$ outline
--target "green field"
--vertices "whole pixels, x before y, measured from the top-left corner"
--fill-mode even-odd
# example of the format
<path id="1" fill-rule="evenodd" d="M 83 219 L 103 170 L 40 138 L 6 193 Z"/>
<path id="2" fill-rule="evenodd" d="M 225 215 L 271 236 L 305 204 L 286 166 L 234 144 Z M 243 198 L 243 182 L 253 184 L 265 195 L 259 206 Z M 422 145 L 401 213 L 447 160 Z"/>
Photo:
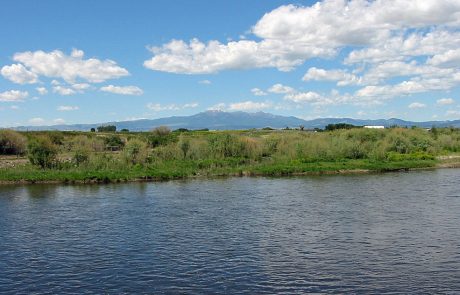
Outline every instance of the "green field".
<path id="1" fill-rule="evenodd" d="M 194 131 L 171 131 L 163 126 L 149 132 L 19 132 L 0 130 L 0 182 L 6 183 L 11 182 L 110 182 L 144 180 L 164 180 L 195 177 L 240 176 L 246 175 L 275 176 L 333 173 L 359 173 L 373 171 L 389 171 L 458 165 L 457 155 L 460 151 L 460 130 L 452 128 L 426 130 L 422 129 L 391 128 L 382 130 L 358 128 L 318 132 L 298 130 Z"/>

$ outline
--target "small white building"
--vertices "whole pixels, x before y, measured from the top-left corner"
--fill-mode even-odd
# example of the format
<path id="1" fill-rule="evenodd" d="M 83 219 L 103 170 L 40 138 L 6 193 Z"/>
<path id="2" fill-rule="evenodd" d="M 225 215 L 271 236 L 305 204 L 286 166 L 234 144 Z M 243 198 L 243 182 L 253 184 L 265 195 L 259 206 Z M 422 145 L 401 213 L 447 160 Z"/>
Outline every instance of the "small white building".
<path id="1" fill-rule="evenodd" d="M 368 126 L 364 126 L 364 128 L 375 129 L 384 129 L 385 127 L 381 125 L 366 125 Z"/>

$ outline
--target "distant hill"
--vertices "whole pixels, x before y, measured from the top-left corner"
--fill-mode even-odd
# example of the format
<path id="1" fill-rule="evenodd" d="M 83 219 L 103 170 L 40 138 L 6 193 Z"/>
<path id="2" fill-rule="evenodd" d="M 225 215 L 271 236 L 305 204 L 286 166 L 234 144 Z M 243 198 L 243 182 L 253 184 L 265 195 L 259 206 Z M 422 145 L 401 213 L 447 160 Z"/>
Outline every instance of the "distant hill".
<path id="1" fill-rule="evenodd" d="M 117 130 L 128 129 L 131 131 L 147 131 L 159 126 L 165 125 L 174 130 L 179 128 L 196 129 L 202 129 L 207 128 L 211 130 L 238 130 L 245 129 L 269 127 L 278 129 L 288 127 L 293 128 L 302 125 L 307 129 L 322 128 L 329 124 L 345 123 L 359 126 L 366 125 L 382 125 L 387 127 L 395 125 L 409 127 L 414 126 L 428 128 L 433 126 L 440 127 L 460 127 L 460 120 L 450 121 L 436 121 L 418 122 L 406 121 L 394 118 L 388 119 L 366 120 L 347 118 L 322 118 L 311 120 L 305 120 L 292 116 L 283 116 L 260 112 L 253 113 L 241 112 L 206 111 L 190 116 L 177 116 L 155 119 L 145 119 L 129 121 L 109 122 L 93 124 L 83 124 L 40 126 L 21 126 L 14 128 L 17 130 L 52 130 L 75 131 L 88 131 L 92 128 L 96 128 L 102 125 L 115 125 Z"/>

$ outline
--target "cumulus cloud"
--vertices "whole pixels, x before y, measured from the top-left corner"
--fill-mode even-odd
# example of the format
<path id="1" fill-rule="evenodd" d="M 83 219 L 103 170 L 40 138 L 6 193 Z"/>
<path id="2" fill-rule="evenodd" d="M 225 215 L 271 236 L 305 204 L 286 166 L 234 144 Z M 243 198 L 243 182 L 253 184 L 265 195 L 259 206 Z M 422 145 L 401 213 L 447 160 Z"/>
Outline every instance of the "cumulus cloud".
<path id="1" fill-rule="evenodd" d="M 40 51 L 30 51 L 15 53 L 12 59 L 20 64 L 14 64 L 10 66 L 4 66 L 2 69 L 2 75 L 14 82 L 22 84 L 27 83 L 36 83 L 39 76 L 62 79 L 71 84 L 74 84 L 79 79 L 92 83 L 99 83 L 110 79 L 114 79 L 129 75 L 128 71 L 118 65 L 115 61 L 109 60 L 100 60 L 96 58 L 91 58 L 85 59 L 83 50 L 74 49 L 69 56 L 59 50 L 55 50 L 50 52 Z"/>
<path id="2" fill-rule="evenodd" d="M 275 68 L 281 71 L 290 71 L 312 58 L 342 58 L 341 52 L 346 54 L 341 64 L 336 69 L 325 69 L 310 67 L 303 77 L 303 81 L 331 81 L 342 87 L 361 87 L 354 90 L 354 94 L 345 94 L 329 97 L 333 102 L 363 104 L 379 104 L 391 98 L 436 90 L 448 90 L 460 85 L 460 2 L 456 0 L 417 0 L 413 1 L 401 0 L 376 1 L 364 0 L 323 0 L 309 6 L 283 5 L 267 13 L 258 20 L 244 39 L 229 42 L 190 40 L 173 40 L 163 45 L 151 47 L 152 57 L 144 62 L 145 67 L 153 70 L 186 74 L 202 74 L 234 69 Z M 280 84 L 267 92 L 289 94 L 292 101 L 309 100 L 309 95 L 299 93 L 291 88 L 282 88 Z"/>
<path id="3" fill-rule="evenodd" d="M 11 90 L 9 91 L 1 92 L 0 95 L 0 102 L 10 102 L 21 101 L 28 97 L 28 93 L 27 91 Z"/>
<path id="4" fill-rule="evenodd" d="M 426 106 L 427 105 L 422 103 L 416 102 L 414 102 L 408 105 L 410 106 L 407 106 L 411 109 L 416 109 L 425 108 Z"/>
<path id="5" fill-rule="evenodd" d="M 344 70 L 330 70 L 320 69 L 312 66 L 302 78 L 303 81 L 308 81 L 312 80 L 317 81 L 337 81 L 337 86 L 343 86 L 357 84 L 361 84 L 361 78 L 360 78 L 353 74 L 348 73 Z"/>
<path id="6" fill-rule="evenodd" d="M 229 104 L 228 110 L 233 111 L 251 111 L 267 109 L 272 107 L 272 104 L 269 102 L 259 102 L 249 101 L 246 101 L 242 102 L 238 102 Z"/>
<path id="7" fill-rule="evenodd" d="M 312 103 L 319 102 L 323 97 L 319 94 L 317 92 L 311 91 L 307 91 L 309 92 L 300 92 L 286 95 L 283 99 L 288 100 L 297 103 Z"/>
<path id="8" fill-rule="evenodd" d="M 278 83 L 276 84 L 275 84 L 268 89 L 268 92 L 279 94 L 284 94 L 291 93 L 295 91 L 292 87 L 286 86 L 279 83 Z"/>
<path id="9" fill-rule="evenodd" d="M 258 96 L 266 96 L 267 94 L 266 92 L 258 88 L 252 88 L 251 91 L 253 95 Z"/>
<path id="10" fill-rule="evenodd" d="M 45 87 L 37 87 L 36 89 L 39 94 L 41 95 L 45 95 L 49 92 L 48 91 Z"/>
<path id="11" fill-rule="evenodd" d="M 435 102 L 439 105 L 450 105 L 455 103 L 455 100 L 451 98 L 443 98 L 439 99 Z"/>
<path id="12" fill-rule="evenodd" d="M 70 86 L 72 87 L 72 88 L 78 91 L 82 91 L 87 89 L 90 88 L 90 84 L 86 83 L 76 83 Z"/>
<path id="13" fill-rule="evenodd" d="M 127 95 L 141 95 L 143 94 L 143 90 L 136 86 L 119 86 L 110 85 L 99 88 L 101 91 L 108 92 L 116 94 Z"/>
<path id="14" fill-rule="evenodd" d="M 79 107 L 77 106 L 58 106 L 57 109 L 59 111 L 72 111 L 79 110 Z"/>
<path id="15" fill-rule="evenodd" d="M 21 64 L 13 64 L 11 65 L 2 67 L 0 73 L 7 79 L 15 83 L 22 84 L 33 84 L 38 82 L 38 75 L 35 73 L 28 70 Z"/>
<path id="16" fill-rule="evenodd" d="M 453 0 L 438 1 L 432 0 L 407 1 L 403 0 L 379 1 L 345 0 L 326 0 L 310 6 L 283 5 L 264 15 L 252 28 L 252 33 L 258 40 L 246 40 L 232 41 L 225 44 L 215 40 L 204 42 L 194 39 L 187 43 L 182 40 L 174 40 L 161 46 L 151 47 L 153 57 L 143 63 L 148 69 L 177 73 L 195 74 L 210 73 L 231 69 L 274 67 L 283 71 L 291 70 L 308 59 L 315 57 L 333 57 L 344 47 L 351 46 L 372 47 L 398 35 L 408 28 L 417 29 L 431 28 L 440 25 L 444 27 L 454 27 L 460 24 L 460 2 Z M 357 51 L 350 55 L 350 61 L 354 61 L 354 56 L 359 57 L 361 52 Z"/>
<path id="17" fill-rule="evenodd" d="M 176 111 L 190 108 L 194 108 L 198 107 L 198 103 L 175 104 L 161 105 L 163 104 L 155 103 L 148 103 L 146 107 L 156 112 L 165 111 Z"/>
<path id="18" fill-rule="evenodd" d="M 77 93 L 74 89 L 68 87 L 57 85 L 58 86 L 53 86 L 53 92 L 64 96 L 73 95 Z"/>

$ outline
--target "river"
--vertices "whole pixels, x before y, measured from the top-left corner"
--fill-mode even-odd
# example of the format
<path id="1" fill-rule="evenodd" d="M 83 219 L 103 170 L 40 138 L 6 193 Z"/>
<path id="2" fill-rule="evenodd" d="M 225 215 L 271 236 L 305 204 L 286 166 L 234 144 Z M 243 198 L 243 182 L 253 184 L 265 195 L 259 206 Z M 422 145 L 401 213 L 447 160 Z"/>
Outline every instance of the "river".
<path id="1" fill-rule="evenodd" d="M 95 185 L 0 185 L 0 294 L 54 294 L 75 293 L 114 294 L 126 293 L 175 294 L 210 294 L 375 293 L 460 293 L 460 169 L 361 175 L 339 175 L 284 178 L 234 178 L 146 183 Z"/>

